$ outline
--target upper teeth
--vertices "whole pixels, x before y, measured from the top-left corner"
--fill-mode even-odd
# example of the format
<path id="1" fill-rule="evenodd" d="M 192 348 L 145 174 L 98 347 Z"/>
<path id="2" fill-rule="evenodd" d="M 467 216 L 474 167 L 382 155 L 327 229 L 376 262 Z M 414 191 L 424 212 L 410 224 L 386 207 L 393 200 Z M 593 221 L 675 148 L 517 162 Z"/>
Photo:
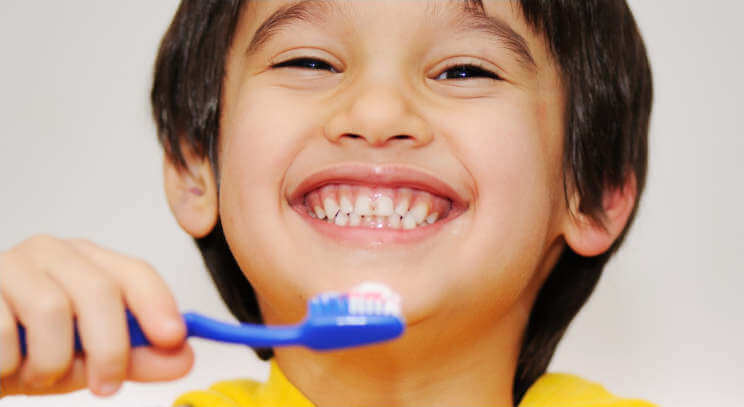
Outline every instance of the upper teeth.
<path id="1" fill-rule="evenodd" d="M 341 226 L 362 226 L 378 228 L 384 227 L 410 229 L 420 226 L 433 223 L 449 210 L 450 206 L 449 200 L 423 191 L 406 188 L 371 188 L 362 186 L 343 184 L 330 184 L 306 194 L 305 203 L 313 216 Z"/>

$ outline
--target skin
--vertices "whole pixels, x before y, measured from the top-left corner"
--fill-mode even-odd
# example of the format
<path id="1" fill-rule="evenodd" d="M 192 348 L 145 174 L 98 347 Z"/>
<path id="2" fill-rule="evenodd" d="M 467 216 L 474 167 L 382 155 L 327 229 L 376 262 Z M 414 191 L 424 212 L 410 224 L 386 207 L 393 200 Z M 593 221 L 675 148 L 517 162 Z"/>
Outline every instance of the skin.
<path id="1" fill-rule="evenodd" d="M 284 374 L 316 405 L 512 405 L 512 387 L 521 338 L 535 295 L 566 246 L 587 257 L 606 251 L 625 227 L 636 193 L 632 175 L 622 189 L 607 191 L 604 201 L 606 221 L 602 228 L 580 212 L 577 194 L 564 195 L 562 165 L 564 91 L 543 40 L 528 29 L 516 7 L 508 2 L 487 1 L 485 11 L 504 20 L 526 40 L 536 67 L 525 68 L 503 43 L 477 32 L 455 29 L 463 17 L 459 2 L 399 1 L 390 0 L 339 2 L 312 10 L 317 21 L 288 24 L 254 52 L 247 52 L 256 29 L 270 15 L 289 1 L 251 2 L 240 19 L 226 65 L 219 146 L 219 189 L 209 161 L 186 150 L 187 169 L 181 170 L 166 157 L 164 164 L 165 185 L 170 207 L 183 229 L 196 238 L 210 233 L 219 218 L 237 262 L 256 290 L 264 319 L 271 324 L 295 323 L 304 317 L 307 299 L 320 292 L 345 290 L 363 280 L 382 281 L 401 295 L 408 328 L 403 338 L 384 344 L 330 353 L 315 353 L 299 348 L 276 348 L 276 359 Z M 439 176 L 469 201 L 468 209 L 431 239 L 403 248 L 380 246 L 349 248 L 319 235 L 288 205 L 287 196 L 309 173 L 342 162 L 409 165 Z M 32 314 L 39 281 L 67 280 L 58 293 L 77 313 L 95 315 L 94 302 L 79 288 L 80 274 L 56 272 L 90 256 L 89 252 L 34 267 L 29 259 L 43 258 L 52 248 L 38 242 L 1 254 L 0 280 L 5 302 L 0 302 L 3 350 L 13 348 L 14 316 Z M 23 363 L 3 357 L 3 374 L 21 378 L 25 371 L 57 371 L 71 366 L 69 353 L 53 355 L 55 369 L 41 369 L 52 357 L 42 352 L 43 344 L 62 343 L 69 334 L 68 326 L 53 327 L 52 316 L 70 321 L 70 308 L 65 307 L 28 322 L 48 332 Z M 127 268 L 112 264 L 89 269 L 126 298 L 152 282 L 153 271 L 126 274 L 109 271 Z M 88 363 L 91 388 L 100 389 L 101 377 L 121 379 L 137 350 L 122 360 Z M 111 310 L 89 317 L 100 321 L 88 323 L 92 355 L 104 324 L 118 325 L 122 308 L 110 303 Z M 144 330 L 164 339 L 159 347 L 179 347 L 183 331 L 160 332 L 155 320 Z M 36 284 L 12 298 L 6 285 L 31 269 Z M 476 65 L 499 76 L 495 79 L 479 74 L 453 80 L 453 65 Z M 175 355 L 164 357 L 185 370 L 154 371 L 179 375 L 190 369 L 189 349 L 181 346 Z M 18 379 L 15 391 L 22 393 L 51 376 Z M 173 304 L 154 304 L 162 320 L 176 321 Z M 328 65 L 276 66 L 298 57 L 316 59 Z M 158 283 L 142 305 L 168 291 Z M 103 373 L 110 366 L 118 366 L 110 376 Z M 122 358 L 123 344 L 112 352 Z"/>
<path id="2" fill-rule="evenodd" d="M 188 344 L 184 342 L 185 328 L 171 293 L 153 268 L 141 260 L 127 257 L 82 239 L 63 239 L 41 235 L 27 239 L 0 255 L 0 350 L 0 372 L 3 396 L 18 394 L 43 394 L 64 393 L 87 387 L 96 395 L 105 396 L 115 393 L 124 380 L 147 382 L 170 380 L 186 375 L 193 363 L 193 353 Z M 130 350 L 124 316 L 124 301 L 137 318 L 146 335 L 154 346 Z M 73 354 L 72 316 L 76 316 L 85 354 Z M 16 322 L 25 325 L 27 336 L 27 358 L 20 358 Z"/>

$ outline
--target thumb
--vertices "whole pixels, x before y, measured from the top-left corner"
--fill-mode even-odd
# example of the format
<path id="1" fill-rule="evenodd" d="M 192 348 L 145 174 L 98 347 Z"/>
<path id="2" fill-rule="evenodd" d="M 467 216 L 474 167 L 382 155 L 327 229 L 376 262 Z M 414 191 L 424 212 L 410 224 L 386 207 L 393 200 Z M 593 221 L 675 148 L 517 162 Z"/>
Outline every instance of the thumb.
<path id="1" fill-rule="evenodd" d="M 193 351 L 188 342 L 185 342 L 179 347 L 167 349 L 151 347 L 138 347 L 133 349 L 130 355 L 129 365 L 127 374 L 128 380 L 139 382 L 148 382 L 169 381 L 184 377 L 191 369 L 194 362 L 194 356 Z"/>

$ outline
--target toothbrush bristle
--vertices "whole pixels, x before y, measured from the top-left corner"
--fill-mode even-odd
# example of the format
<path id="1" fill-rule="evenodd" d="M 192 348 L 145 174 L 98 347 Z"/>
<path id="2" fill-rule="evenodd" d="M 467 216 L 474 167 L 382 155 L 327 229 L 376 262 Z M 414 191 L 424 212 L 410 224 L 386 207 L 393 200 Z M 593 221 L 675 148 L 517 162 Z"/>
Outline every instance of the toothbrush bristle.
<path id="1" fill-rule="evenodd" d="M 400 316 L 400 297 L 385 285 L 379 283 L 365 282 L 353 288 L 349 294 L 350 309 L 350 313 L 355 314 L 387 315 L 396 316 Z"/>
<path id="2" fill-rule="evenodd" d="M 354 287 L 348 294 L 330 293 L 324 293 L 313 298 L 310 303 L 310 313 L 316 315 L 369 315 L 390 316 L 401 317 L 400 301 L 400 297 L 385 285 L 378 283 L 365 282 Z"/>

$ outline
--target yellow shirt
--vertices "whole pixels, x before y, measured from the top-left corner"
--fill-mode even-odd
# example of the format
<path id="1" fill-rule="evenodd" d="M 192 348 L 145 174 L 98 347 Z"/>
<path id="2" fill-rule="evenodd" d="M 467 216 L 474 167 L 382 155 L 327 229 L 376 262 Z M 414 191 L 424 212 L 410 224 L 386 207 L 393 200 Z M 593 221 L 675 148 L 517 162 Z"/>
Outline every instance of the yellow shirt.
<path id="1" fill-rule="evenodd" d="M 270 374 L 267 382 L 261 383 L 251 380 L 234 380 L 218 382 L 205 391 L 193 391 L 182 395 L 174 402 L 173 407 L 189 406 L 197 407 L 313 407 L 313 404 L 290 383 L 279 369 L 273 359 L 270 363 Z M 518 407 L 656 407 L 651 403 L 637 399 L 627 399 L 614 396 L 600 385 L 570 374 L 558 373 L 548 373 L 540 377 L 528 390 Z"/>

